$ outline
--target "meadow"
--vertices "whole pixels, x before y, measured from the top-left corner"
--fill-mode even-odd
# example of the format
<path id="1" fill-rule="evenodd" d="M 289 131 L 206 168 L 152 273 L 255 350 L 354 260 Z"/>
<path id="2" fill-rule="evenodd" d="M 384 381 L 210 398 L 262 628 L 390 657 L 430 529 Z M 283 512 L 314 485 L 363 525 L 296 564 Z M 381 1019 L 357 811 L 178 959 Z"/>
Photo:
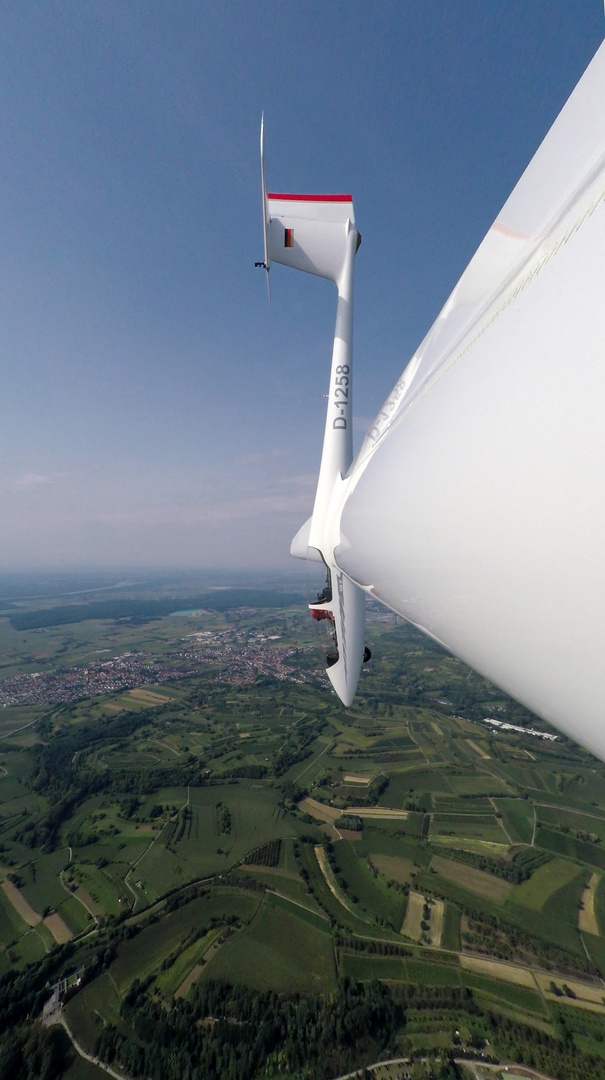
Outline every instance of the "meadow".
<path id="1" fill-rule="evenodd" d="M 431 861 L 430 867 L 444 879 L 458 885 L 480 896 L 502 903 L 507 899 L 513 887 L 510 883 L 495 875 L 487 873 L 451 859 L 440 856 L 434 856 Z"/>
<path id="2" fill-rule="evenodd" d="M 242 982 L 257 989 L 284 992 L 331 990 L 335 984 L 334 953 L 330 934 L 300 915 L 295 905 L 279 905 L 269 895 L 253 921 L 242 931 L 226 943 L 204 970 L 202 978 L 225 978 L 231 981 Z"/>
<path id="3" fill-rule="evenodd" d="M 529 880 L 517 886 L 512 897 L 513 902 L 520 904 L 535 911 L 543 911 L 550 900 L 566 885 L 581 874 L 581 868 L 574 863 L 559 859 L 553 859 L 535 872 Z"/>

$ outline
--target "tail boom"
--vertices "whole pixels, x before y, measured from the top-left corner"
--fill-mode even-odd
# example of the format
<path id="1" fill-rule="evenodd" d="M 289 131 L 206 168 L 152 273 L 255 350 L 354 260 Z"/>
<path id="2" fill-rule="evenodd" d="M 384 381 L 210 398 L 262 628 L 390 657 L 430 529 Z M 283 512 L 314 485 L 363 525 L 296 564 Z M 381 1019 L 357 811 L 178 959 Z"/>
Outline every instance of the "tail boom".
<path id="1" fill-rule="evenodd" d="M 327 618 L 331 629 L 332 645 L 326 660 L 328 677 L 345 706 L 353 701 L 364 655 L 365 594 L 335 565 L 334 548 L 340 541 L 340 532 L 333 529 L 343 481 L 352 463 L 353 315 L 354 260 L 361 240 L 355 226 L 353 201 L 351 195 L 308 195 L 267 192 L 264 162 L 264 129 L 261 125 L 261 146 L 266 272 L 274 262 L 330 280 L 337 285 L 337 307 L 326 420 L 320 469 L 312 517 L 294 538 L 291 549 L 293 555 L 323 562 L 335 587 L 329 610 L 322 604 L 310 605 L 316 617 Z"/>

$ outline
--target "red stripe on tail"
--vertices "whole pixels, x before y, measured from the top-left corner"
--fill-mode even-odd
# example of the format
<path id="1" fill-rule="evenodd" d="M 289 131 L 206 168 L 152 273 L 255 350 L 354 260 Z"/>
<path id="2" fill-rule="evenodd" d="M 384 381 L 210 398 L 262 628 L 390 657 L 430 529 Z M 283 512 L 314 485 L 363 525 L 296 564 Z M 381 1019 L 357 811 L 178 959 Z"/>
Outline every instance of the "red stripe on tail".
<path id="1" fill-rule="evenodd" d="M 271 199 L 287 201 L 320 202 L 352 202 L 352 195 L 305 195 L 295 194 L 273 193 L 267 193 L 267 198 Z"/>

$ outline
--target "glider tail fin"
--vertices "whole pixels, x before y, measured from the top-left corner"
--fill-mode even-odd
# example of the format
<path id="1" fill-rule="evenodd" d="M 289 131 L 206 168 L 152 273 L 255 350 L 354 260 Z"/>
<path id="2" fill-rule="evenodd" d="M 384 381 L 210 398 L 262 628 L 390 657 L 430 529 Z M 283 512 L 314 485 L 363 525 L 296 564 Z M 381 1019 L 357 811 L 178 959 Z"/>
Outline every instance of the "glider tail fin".
<path id="1" fill-rule="evenodd" d="M 265 202 L 267 216 L 265 224 L 269 262 L 274 261 L 293 268 L 338 282 L 343 272 L 349 244 L 349 235 L 355 227 L 353 203 L 350 195 L 298 195 L 267 193 Z"/>
<path id="2" fill-rule="evenodd" d="M 260 143 L 264 238 L 264 263 L 255 264 L 266 269 L 269 279 L 271 263 L 275 262 L 334 281 L 339 284 L 347 259 L 351 242 L 351 233 L 355 231 L 355 248 L 359 247 L 361 239 L 355 228 L 353 201 L 351 195 L 305 195 L 268 192 L 265 182 L 264 115 L 261 119 Z"/>

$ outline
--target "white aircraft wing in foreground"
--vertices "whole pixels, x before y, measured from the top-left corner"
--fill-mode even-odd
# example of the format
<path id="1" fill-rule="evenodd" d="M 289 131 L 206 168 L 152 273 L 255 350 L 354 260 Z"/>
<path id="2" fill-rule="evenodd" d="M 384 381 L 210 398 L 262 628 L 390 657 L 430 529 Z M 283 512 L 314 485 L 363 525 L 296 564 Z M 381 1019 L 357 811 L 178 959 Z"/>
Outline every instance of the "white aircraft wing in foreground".
<path id="1" fill-rule="evenodd" d="M 338 286 L 338 312 L 322 464 L 313 515 L 293 543 L 293 553 L 323 558 L 331 578 L 337 663 L 327 671 L 344 703 L 352 700 L 363 655 L 363 592 L 378 598 L 528 707 L 605 759 L 605 45 L 600 48 L 380 412 L 355 461 L 350 460 L 352 285 L 356 235 L 352 202 L 306 202 L 263 194 L 269 259 L 330 278 Z"/>

